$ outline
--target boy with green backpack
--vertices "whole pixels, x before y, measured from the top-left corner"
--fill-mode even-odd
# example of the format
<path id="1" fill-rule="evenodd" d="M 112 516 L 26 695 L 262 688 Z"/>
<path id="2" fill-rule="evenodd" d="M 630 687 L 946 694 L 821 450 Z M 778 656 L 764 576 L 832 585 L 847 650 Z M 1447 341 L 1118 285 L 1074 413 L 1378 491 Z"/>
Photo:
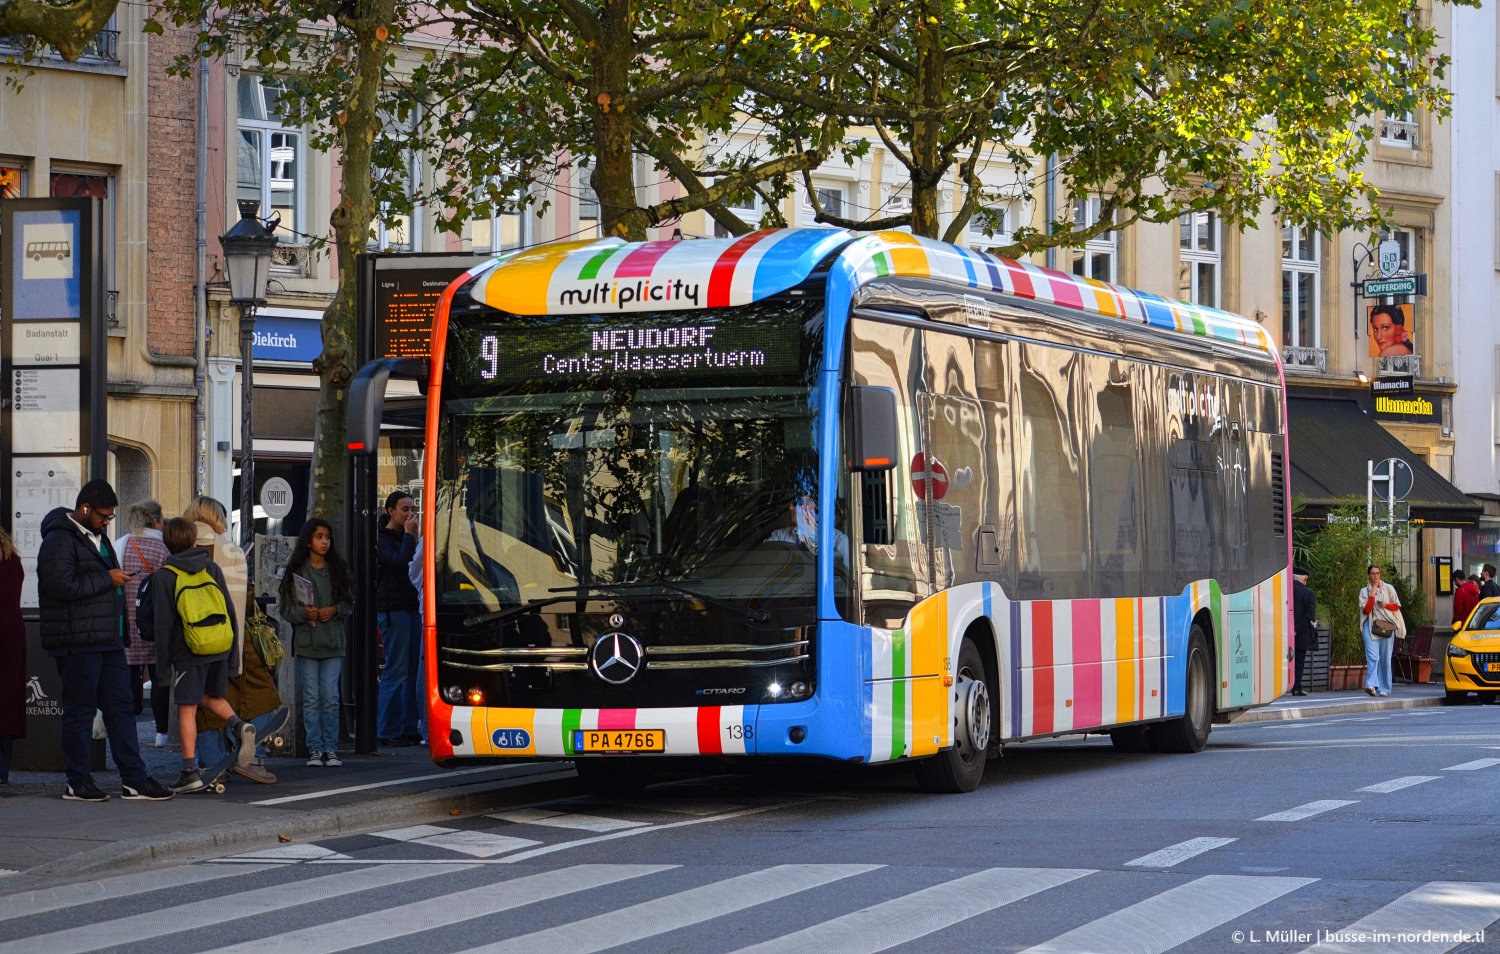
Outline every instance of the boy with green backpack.
<path id="1" fill-rule="evenodd" d="M 211 559 L 207 549 L 196 545 L 197 529 L 192 522 L 175 517 L 164 525 L 163 541 L 171 555 L 149 580 L 149 598 L 137 608 L 138 626 L 155 631 L 159 673 L 170 669 L 182 742 L 182 772 L 171 787 L 174 792 L 192 792 L 206 787 L 196 763 L 196 715 L 199 704 L 226 721 L 238 745 L 237 759 L 244 765 L 254 759 L 255 727 L 237 716 L 225 697 L 228 684 L 228 659 L 240 632 L 239 622 L 229 608 L 232 604 L 222 571 Z"/>

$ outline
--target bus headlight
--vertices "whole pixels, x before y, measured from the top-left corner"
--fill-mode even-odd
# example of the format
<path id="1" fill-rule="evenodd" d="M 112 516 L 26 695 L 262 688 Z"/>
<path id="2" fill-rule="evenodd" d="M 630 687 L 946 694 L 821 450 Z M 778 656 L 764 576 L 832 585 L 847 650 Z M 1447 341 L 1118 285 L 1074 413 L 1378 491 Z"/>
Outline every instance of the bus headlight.
<path id="1" fill-rule="evenodd" d="M 484 702 L 484 691 L 478 687 L 474 687 L 469 689 L 466 695 L 466 699 L 471 706 L 481 706 Z"/>
<path id="2" fill-rule="evenodd" d="M 441 693 L 444 700 L 451 705 L 457 705 L 461 704 L 464 698 L 464 694 L 462 688 L 456 685 L 445 686 Z"/>
<path id="3" fill-rule="evenodd" d="M 811 690 L 807 683 L 799 680 L 793 683 L 789 689 L 789 694 L 790 698 L 798 700 L 805 698 L 810 695 Z"/>

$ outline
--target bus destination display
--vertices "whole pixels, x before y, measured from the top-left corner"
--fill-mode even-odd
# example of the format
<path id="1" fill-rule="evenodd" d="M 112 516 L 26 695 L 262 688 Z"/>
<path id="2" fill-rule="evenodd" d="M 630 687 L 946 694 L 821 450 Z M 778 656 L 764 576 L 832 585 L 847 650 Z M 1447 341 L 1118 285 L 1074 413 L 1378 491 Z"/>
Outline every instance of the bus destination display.
<path id="1" fill-rule="evenodd" d="M 467 377 L 474 383 L 536 381 L 553 381 L 565 385 L 591 379 L 618 376 L 666 377 L 739 376 L 782 376 L 796 373 L 802 368 L 800 323 L 726 315 L 720 320 L 710 311 L 673 324 L 669 316 L 615 316 L 585 321 L 570 320 L 550 328 L 470 332 L 468 340 L 477 360 L 468 363 Z"/>

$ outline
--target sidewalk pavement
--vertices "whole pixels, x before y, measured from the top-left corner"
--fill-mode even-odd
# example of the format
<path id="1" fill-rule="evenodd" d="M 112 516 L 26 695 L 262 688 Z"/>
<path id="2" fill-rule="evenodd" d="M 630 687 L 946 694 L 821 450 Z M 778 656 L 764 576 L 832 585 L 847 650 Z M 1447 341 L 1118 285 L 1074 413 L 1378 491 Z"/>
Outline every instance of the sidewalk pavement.
<path id="1" fill-rule="evenodd" d="M 152 862 L 254 850 L 283 842 L 324 838 L 376 827 L 393 827 L 428 822 L 447 815 L 486 811 L 575 794 L 579 789 L 570 762 L 528 762 L 444 768 L 432 764 L 425 747 L 411 745 L 364 757 L 341 751 L 341 768 L 309 767 L 301 759 L 271 758 L 265 764 L 279 778 L 276 785 L 261 785 L 231 774 L 227 793 L 180 795 L 164 804 L 119 799 L 120 779 L 114 770 L 95 773 L 95 780 L 114 797 L 106 804 L 64 801 L 62 773 L 11 772 L 11 784 L 0 786 L 0 894 Z M 1442 685 L 1401 685 L 1387 698 L 1372 698 L 1358 690 L 1285 697 L 1235 717 L 1234 722 L 1271 721 L 1439 705 L 1443 698 Z M 154 728 L 148 713 L 138 723 L 143 755 L 153 776 L 170 783 L 181 765 L 178 750 L 153 747 Z"/>

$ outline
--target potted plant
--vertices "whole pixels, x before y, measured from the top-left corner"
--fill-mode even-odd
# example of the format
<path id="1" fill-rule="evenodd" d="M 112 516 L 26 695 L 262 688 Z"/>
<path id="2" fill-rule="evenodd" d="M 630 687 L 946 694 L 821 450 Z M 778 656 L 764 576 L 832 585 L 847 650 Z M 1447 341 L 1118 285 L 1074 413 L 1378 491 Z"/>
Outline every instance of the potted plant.
<path id="1" fill-rule="evenodd" d="M 1319 619 L 1327 622 L 1331 634 L 1330 689 L 1360 688 L 1365 677 L 1365 656 L 1358 601 L 1359 590 L 1367 583 L 1367 568 L 1371 563 L 1386 564 L 1391 542 L 1385 534 L 1367 526 L 1364 501 L 1351 497 L 1329 513 L 1327 525 L 1301 532 L 1302 539 L 1297 548 L 1300 560 L 1309 572 L 1309 584 L 1317 594 Z"/>

